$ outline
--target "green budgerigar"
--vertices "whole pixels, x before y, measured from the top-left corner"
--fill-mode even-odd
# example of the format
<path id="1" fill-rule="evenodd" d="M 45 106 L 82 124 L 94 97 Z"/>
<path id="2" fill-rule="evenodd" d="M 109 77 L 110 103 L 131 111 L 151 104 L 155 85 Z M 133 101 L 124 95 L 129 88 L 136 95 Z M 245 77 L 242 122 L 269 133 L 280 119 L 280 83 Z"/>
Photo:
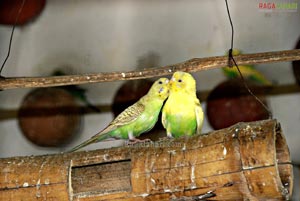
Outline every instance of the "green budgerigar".
<path id="1" fill-rule="evenodd" d="M 260 72 L 250 65 L 238 65 L 239 68 L 242 74 L 245 79 L 251 80 L 259 84 L 264 85 L 272 85 L 272 83 Z M 236 67 L 234 66 L 232 67 L 223 67 L 222 69 L 225 76 L 231 79 L 234 78 L 239 78 L 240 76 L 240 75 Z M 242 53 L 239 51 L 241 50 L 235 49 L 232 50 L 232 55 L 235 56 L 236 56 Z"/>
<path id="2" fill-rule="evenodd" d="M 196 82 L 192 75 L 188 73 L 179 71 L 174 73 L 169 83 L 169 87 L 170 93 L 168 99 L 165 104 L 162 111 L 162 123 L 167 132 L 167 137 L 173 137 L 177 138 L 183 136 L 190 136 L 196 134 L 200 134 L 202 128 L 204 116 L 202 108 L 199 100 L 196 95 Z"/>
<path id="3" fill-rule="evenodd" d="M 144 141 L 136 138 L 141 134 L 148 131 L 152 129 L 156 123 L 158 119 L 159 114 L 165 100 L 169 94 L 169 87 L 168 82 L 170 81 L 166 78 L 160 78 L 153 84 L 147 94 L 142 97 L 137 102 L 126 109 L 121 113 L 103 130 L 88 140 L 70 150 L 72 152 L 82 148 L 92 143 L 95 143 L 108 138 L 125 139 L 129 139 L 133 143 Z"/>

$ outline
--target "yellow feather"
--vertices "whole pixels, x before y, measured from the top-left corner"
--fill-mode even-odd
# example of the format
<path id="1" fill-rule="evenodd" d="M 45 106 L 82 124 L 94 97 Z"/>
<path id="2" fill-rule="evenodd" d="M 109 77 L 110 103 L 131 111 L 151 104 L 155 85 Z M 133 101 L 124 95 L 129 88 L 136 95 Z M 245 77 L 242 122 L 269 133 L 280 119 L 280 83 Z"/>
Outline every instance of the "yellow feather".
<path id="1" fill-rule="evenodd" d="M 203 122 L 203 113 L 200 102 L 197 98 L 196 93 L 196 82 L 192 75 L 188 73 L 180 72 L 175 72 L 169 84 L 170 94 L 168 99 L 163 109 L 162 118 L 162 122 L 167 131 L 167 135 L 170 136 L 177 137 L 183 135 L 191 135 L 197 133 L 201 133 L 202 126 Z"/>

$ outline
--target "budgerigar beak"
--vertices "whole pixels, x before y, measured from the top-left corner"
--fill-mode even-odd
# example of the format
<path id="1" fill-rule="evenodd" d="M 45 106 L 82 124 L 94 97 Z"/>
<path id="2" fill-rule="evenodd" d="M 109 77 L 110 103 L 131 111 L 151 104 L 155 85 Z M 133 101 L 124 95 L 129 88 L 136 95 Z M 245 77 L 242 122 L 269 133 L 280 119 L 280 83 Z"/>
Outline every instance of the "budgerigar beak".
<path id="1" fill-rule="evenodd" d="M 174 84 L 175 80 L 176 79 L 172 77 L 169 82 L 169 85 L 172 86 Z"/>

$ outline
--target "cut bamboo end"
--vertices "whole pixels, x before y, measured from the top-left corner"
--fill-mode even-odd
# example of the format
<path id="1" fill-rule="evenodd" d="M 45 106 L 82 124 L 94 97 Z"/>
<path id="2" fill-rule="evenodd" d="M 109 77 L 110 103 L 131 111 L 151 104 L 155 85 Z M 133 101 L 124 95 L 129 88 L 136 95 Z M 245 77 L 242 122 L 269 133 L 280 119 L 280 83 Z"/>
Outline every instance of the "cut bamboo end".
<path id="1" fill-rule="evenodd" d="M 288 147 L 279 125 L 274 119 L 248 123 L 240 123 L 228 128 L 196 136 L 171 140 L 140 144 L 132 146 L 85 152 L 40 156 L 7 158 L 0 160 L 0 193 L 2 200 L 16 200 L 26 197 L 30 199 L 83 200 L 87 201 L 100 200 L 173 200 L 173 201 L 198 199 L 223 200 L 266 200 L 270 199 L 287 200 L 291 198 L 293 183 L 293 172 Z"/>

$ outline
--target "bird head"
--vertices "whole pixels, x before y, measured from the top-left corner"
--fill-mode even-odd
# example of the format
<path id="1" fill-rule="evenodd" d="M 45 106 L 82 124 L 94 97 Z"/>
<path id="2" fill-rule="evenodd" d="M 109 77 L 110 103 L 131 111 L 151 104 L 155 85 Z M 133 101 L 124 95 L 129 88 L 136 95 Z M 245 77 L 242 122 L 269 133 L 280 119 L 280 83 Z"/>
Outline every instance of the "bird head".
<path id="1" fill-rule="evenodd" d="M 150 93 L 151 93 L 160 98 L 164 100 L 168 97 L 169 93 L 169 79 L 165 78 L 161 78 L 157 80 L 156 80 L 152 86 L 149 92 Z"/>
<path id="2" fill-rule="evenodd" d="M 174 73 L 169 83 L 169 87 L 171 92 L 180 91 L 185 91 L 189 93 L 195 93 L 196 89 L 196 82 L 192 75 L 188 73 L 179 71 Z"/>

